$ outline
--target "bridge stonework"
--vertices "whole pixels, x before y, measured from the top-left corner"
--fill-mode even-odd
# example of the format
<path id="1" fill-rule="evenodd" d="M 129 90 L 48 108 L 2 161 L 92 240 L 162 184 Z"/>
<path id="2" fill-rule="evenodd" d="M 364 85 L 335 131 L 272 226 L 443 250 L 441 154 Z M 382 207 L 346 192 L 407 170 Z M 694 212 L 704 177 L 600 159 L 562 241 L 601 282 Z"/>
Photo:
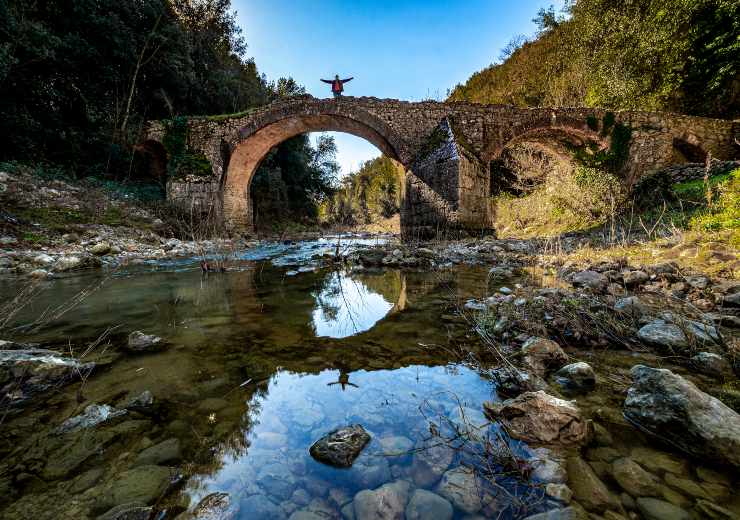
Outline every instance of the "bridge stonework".
<path id="1" fill-rule="evenodd" d="M 203 153 L 213 168 L 213 177 L 189 176 L 168 181 L 168 197 L 175 201 L 220 211 L 229 226 L 236 232 L 250 232 L 253 224 L 250 184 L 259 164 L 272 147 L 293 136 L 308 132 L 331 131 L 347 132 L 366 139 L 404 166 L 406 173 L 405 195 L 401 218 L 402 230 L 406 236 L 429 236 L 449 228 L 477 232 L 492 228 L 489 206 L 490 163 L 514 144 L 527 141 L 564 140 L 579 144 L 590 142 L 604 148 L 609 147 L 609 139 L 594 122 L 601 122 L 607 114 L 606 110 L 585 108 L 522 108 L 500 105 L 484 105 L 459 102 L 410 102 L 372 98 L 316 99 L 307 95 L 260 107 L 238 115 L 214 118 L 194 117 L 188 119 L 188 146 Z M 708 154 L 720 160 L 735 159 L 740 126 L 737 122 L 664 113 L 636 111 L 615 111 L 614 121 L 632 128 L 628 157 L 622 173 L 626 184 L 631 185 L 645 173 L 675 164 L 700 161 Z M 146 127 L 146 144 L 161 146 L 165 133 L 165 123 L 152 120 Z"/>

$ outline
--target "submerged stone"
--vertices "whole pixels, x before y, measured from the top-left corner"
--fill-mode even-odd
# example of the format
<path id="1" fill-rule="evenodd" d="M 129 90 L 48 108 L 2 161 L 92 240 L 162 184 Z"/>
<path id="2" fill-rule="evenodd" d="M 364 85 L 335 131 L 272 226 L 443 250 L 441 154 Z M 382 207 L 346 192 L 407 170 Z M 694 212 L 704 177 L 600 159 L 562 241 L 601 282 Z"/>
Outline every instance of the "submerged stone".
<path id="1" fill-rule="evenodd" d="M 596 380 L 595 374 L 592 367 L 588 363 L 582 362 L 577 362 L 565 366 L 556 372 L 555 380 L 565 391 L 574 393 L 587 392 L 593 390 L 595 386 Z"/>
<path id="2" fill-rule="evenodd" d="M 103 405 L 91 404 L 85 408 L 83 413 L 68 419 L 61 424 L 56 430 L 57 433 L 67 433 L 83 429 L 95 427 L 99 424 L 109 420 L 126 414 L 127 410 L 120 410 L 104 404 Z"/>
<path id="3" fill-rule="evenodd" d="M 436 489 L 437 493 L 447 499 L 459 509 L 469 514 L 474 514 L 482 508 L 483 504 L 480 494 L 481 486 L 475 473 L 472 469 L 460 466 L 446 471 Z"/>
<path id="4" fill-rule="evenodd" d="M 410 486 L 410 482 L 400 480 L 394 482 L 385 484 L 376 490 L 365 490 L 358 492 L 353 499 L 355 519 L 359 520 L 403 520 L 405 511 L 409 496 Z"/>
<path id="5" fill-rule="evenodd" d="M 149 335 L 145 334 L 140 331 L 134 331 L 129 335 L 126 347 L 127 350 L 138 353 L 159 350 L 162 346 L 162 338 L 154 335 Z"/>
<path id="6" fill-rule="evenodd" d="M 317 460 L 326 464 L 338 467 L 350 467 L 362 450 L 370 440 L 370 436 L 361 425 L 356 424 L 332 431 L 314 443 L 311 447 L 309 451 L 312 457 Z"/>
<path id="7" fill-rule="evenodd" d="M 99 506 L 108 507 L 135 502 L 139 502 L 149 505 L 159 498 L 168 488 L 171 482 L 172 470 L 166 467 L 148 465 L 138 467 L 125 471 L 109 482 L 105 487 L 99 499 Z"/>
<path id="8" fill-rule="evenodd" d="M 406 520 L 425 520 L 429 519 L 442 520 L 451 520 L 453 513 L 453 508 L 449 501 L 439 495 L 423 489 L 416 489 L 413 494 L 405 510 Z"/>
<path id="9" fill-rule="evenodd" d="M 688 520 L 691 518 L 689 513 L 677 506 L 665 501 L 653 498 L 640 497 L 636 501 L 637 507 L 646 520 Z"/>

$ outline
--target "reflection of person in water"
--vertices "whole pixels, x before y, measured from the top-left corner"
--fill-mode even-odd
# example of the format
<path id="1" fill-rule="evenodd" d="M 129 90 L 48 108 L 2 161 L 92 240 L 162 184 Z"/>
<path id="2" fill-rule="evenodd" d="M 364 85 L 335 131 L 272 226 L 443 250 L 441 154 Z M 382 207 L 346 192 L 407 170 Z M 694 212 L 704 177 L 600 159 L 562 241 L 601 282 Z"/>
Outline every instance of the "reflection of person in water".
<path id="1" fill-rule="evenodd" d="M 338 380 L 334 382 L 328 383 L 327 386 L 332 386 L 337 384 L 341 385 L 343 392 L 346 388 L 346 386 L 350 386 L 355 388 L 359 388 L 358 385 L 349 382 L 349 374 L 343 370 L 340 370 L 340 372 Z"/>

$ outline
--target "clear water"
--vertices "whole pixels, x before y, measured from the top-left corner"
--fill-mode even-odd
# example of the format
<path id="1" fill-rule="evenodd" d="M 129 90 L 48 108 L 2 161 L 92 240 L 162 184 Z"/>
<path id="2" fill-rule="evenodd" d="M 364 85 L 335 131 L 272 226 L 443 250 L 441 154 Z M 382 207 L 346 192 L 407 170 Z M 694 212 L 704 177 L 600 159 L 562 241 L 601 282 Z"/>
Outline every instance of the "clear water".
<path id="1" fill-rule="evenodd" d="M 57 518 L 60 511 L 66 515 L 95 516 L 112 504 L 101 498 L 145 448 L 175 438 L 181 445 L 181 457 L 164 465 L 176 467 L 182 478 L 177 489 L 163 496 L 157 507 L 170 512 L 195 509 L 200 500 L 212 493 L 228 493 L 229 512 L 234 518 L 287 517 L 296 510 L 321 507 L 339 517 L 342 503 L 363 488 L 374 488 L 400 478 L 413 479 L 412 451 L 417 443 L 429 438 L 430 422 L 448 431 L 461 409 L 485 431 L 481 403 L 492 396 L 492 384 L 462 364 L 454 352 L 461 343 L 473 341 L 465 325 L 449 317 L 462 297 L 482 296 L 483 270 L 470 269 L 446 272 L 365 271 L 324 265 L 337 247 L 331 242 L 273 244 L 242 254 L 228 272 L 204 276 L 194 260 L 123 267 L 107 275 L 75 275 L 50 281 L 38 297 L 17 317 L 16 337 L 80 355 L 104 332 L 108 336 L 84 358 L 100 365 L 83 386 L 76 384 L 59 389 L 40 406 L 26 408 L 22 415 L 7 417 L 2 427 L 7 446 L 3 470 L 17 489 L 4 513 L 10 518 Z M 58 478 L 16 485 L 17 473 L 33 464 L 13 443 L 42 446 L 35 472 L 44 475 L 51 461 L 65 454 L 52 430 L 91 403 L 119 406 L 147 389 L 159 404 L 152 418 L 129 414 L 126 420 L 148 420 L 142 431 L 123 435 Z M 335 469 L 316 462 L 308 454 L 309 445 L 332 429 L 354 423 L 363 424 L 373 438 L 351 470 Z M 120 348 L 133 329 L 163 337 L 169 346 L 161 352 L 135 356 Z M 36 331 L 27 326 L 38 314 L 53 315 L 57 307 L 87 288 L 95 288 L 79 305 Z M 92 470 L 103 470 L 95 485 L 74 494 L 79 482 Z M 398 445 L 398 456 L 391 456 L 382 449 L 389 438 Z M 7 295 L 19 288 L 7 280 L 0 288 Z M 345 240 L 341 249 L 344 254 L 354 245 Z M 462 457 L 458 448 L 450 468 Z M 112 427 L 105 423 L 95 429 L 103 432 Z M 29 440 L 28 424 L 35 425 Z"/>
<path id="2" fill-rule="evenodd" d="M 483 361 L 494 361 L 455 312 L 467 298 L 487 296 L 486 269 L 462 266 L 443 271 L 356 270 L 329 262 L 337 246 L 329 240 L 296 244 L 269 244 L 242 253 L 227 272 L 203 276 L 195 259 L 150 263 L 120 268 L 106 275 L 72 275 L 45 282 L 45 289 L 15 318 L 16 329 L 4 338 L 38 342 L 99 364 L 89 379 L 51 391 L 45 399 L 3 417 L 0 427 L 0 516 L 11 519 L 94 518 L 120 503 L 131 502 L 154 489 L 157 495 L 145 497 L 166 518 L 226 518 L 244 520 L 264 518 L 342 518 L 356 492 L 399 480 L 412 481 L 413 487 L 437 491 L 439 475 L 430 479 L 416 459 L 428 452 L 446 461 L 443 469 L 474 466 L 483 477 L 494 473 L 495 487 L 485 478 L 478 483 L 483 502 L 477 514 L 490 518 L 519 518 L 559 505 L 544 498 L 543 485 L 522 479 L 517 471 L 485 456 L 483 446 L 497 444 L 502 432 L 483 417 L 481 403 L 496 398 L 494 385 L 469 364 L 460 352 L 470 352 Z M 355 423 L 363 425 L 373 438 L 350 469 L 337 469 L 318 463 L 307 452 L 312 443 L 333 429 Z M 93 402 L 119 407 L 148 389 L 156 404 L 146 413 L 133 412 L 90 430 L 59 436 L 54 429 Z M 147 462 L 169 468 L 165 482 L 147 483 L 146 475 L 130 478 L 147 449 L 165 442 L 180 445 L 173 458 Z M 621 397 L 597 391 L 577 399 L 590 416 L 620 416 Z M 168 348 L 152 354 L 130 354 L 121 347 L 134 329 L 163 337 Z M 613 432 L 615 448 L 624 455 L 646 440 L 629 427 Z M 628 353 L 619 359 L 587 358 L 600 373 L 610 373 L 609 364 L 627 370 L 637 359 Z M 40 315 L 51 316 L 84 289 L 92 290 L 76 307 L 38 327 L 27 326 Z M 15 280 L 0 280 L 0 294 L 11 295 L 20 288 Z M 508 443 L 518 461 L 527 457 L 528 448 L 518 442 Z M 694 479 L 694 464 L 672 453 L 687 465 L 686 478 Z M 463 519 L 468 512 L 456 506 L 453 518 Z M 358 242 L 342 241 L 344 255 Z M 604 477 L 616 496 L 620 493 L 615 483 Z"/>

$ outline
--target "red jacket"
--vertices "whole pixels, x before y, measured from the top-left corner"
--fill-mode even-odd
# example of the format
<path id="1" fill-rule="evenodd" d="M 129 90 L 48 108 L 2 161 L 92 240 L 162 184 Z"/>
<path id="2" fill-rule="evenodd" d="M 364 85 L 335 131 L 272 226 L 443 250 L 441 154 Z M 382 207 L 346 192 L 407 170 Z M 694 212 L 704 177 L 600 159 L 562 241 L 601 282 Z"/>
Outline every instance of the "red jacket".
<path id="1" fill-rule="evenodd" d="M 343 92 L 343 84 L 352 80 L 354 78 L 352 77 L 343 80 L 339 79 L 329 80 L 321 79 L 322 82 L 328 83 L 332 85 L 331 89 L 333 93 L 339 93 Z"/>

